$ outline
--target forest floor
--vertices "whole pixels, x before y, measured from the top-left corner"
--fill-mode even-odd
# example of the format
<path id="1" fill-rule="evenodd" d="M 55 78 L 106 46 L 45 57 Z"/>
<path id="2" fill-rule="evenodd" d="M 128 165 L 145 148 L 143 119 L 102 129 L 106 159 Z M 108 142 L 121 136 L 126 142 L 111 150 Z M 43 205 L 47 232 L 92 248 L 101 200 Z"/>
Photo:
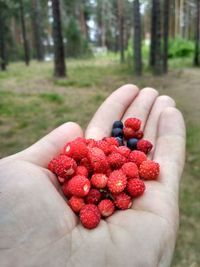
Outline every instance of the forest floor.
<path id="1" fill-rule="evenodd" d="M 175 99 L 179 109 L 183 112 L 187 127 L 187 146 L 186 163 L 180 190 L 180 209 L 181 215 L 179 235 L 172 267 L 196 267 L 200 266 L 200 255 L 199 251 L 200 241 L 200 211 L 199 207 L 200 199 L 200 181 L 199 177 L 200 169 L 200 119 L 200 69 L 184 67 L 188 65 L 188 62 L 171 62 L 173 69 L 168 75 L 156 78 L 147 72 L 143 77 L 138 79 L 132 75 L 131 67 L 124 65 L 119 65 L 117 61 L 111 58 L 98 58 L 100 59 L 80 60 L 68 60 L 68 79 L 56 80 L 52 79 L 52 63 L 42 63 L 32 62 L 29 68 L 25 67 L 23 63 L 16 63 L 9 65 L 7 73 L 0 72 L 0 158 L 20 150 L 31 144 L 57 126 L 66 121 L 75 121 L 85 128 L 92 115 L 97 108 L 108 95 L 117 88 L 126 83 L 132 83 L 136 84 L 141 88 L 147 86 L 156 88 L 160 93 L 169 95 Z"/>

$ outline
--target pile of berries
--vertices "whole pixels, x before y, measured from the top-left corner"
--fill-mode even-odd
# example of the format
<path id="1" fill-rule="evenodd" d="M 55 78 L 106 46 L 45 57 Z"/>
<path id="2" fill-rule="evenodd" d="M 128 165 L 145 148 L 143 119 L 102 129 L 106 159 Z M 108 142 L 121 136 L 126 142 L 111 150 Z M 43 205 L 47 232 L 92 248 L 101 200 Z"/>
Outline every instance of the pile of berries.
<path id="1" fill-rule="evenodd" d="M 159 164 L 151 160 L 147 160 L 147 155 L 153 146 L 149 141 L 142 139 L 144 133 L 140 130 L 141 122 L 138 118 L 129 118 L 123 123 L 120 121 L 113 122 L 112 137 L 106 137 L 101 140 L 87 139 L 79 137 L 65 145 L 62 152 L 55 158 L 50 161 L 48 168 L 57 175 L 58 180 L 62 186 L 62 190 L 67 199 L 68 204 L 75 213 L 79 214 L 80 220 L 83 226 L 89 229 L 95 228 L 100 222 L 101 218 L 105 218 L 113 214 L 115 210 L 124 210 L 132 207 L 133 199 L 142 195 L 145 190 L 145 185 L 144 180 L 155 180 L 159 173 Z"/>

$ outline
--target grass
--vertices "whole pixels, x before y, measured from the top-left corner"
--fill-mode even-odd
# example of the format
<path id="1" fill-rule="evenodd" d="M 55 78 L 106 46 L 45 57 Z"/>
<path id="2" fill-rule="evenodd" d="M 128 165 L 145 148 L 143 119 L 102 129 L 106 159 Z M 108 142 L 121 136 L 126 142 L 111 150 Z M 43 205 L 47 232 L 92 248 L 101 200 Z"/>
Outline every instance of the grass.
<path id="1" fill-rule="evenodd" d="M 189 106 L 188 97 L 191 93 L 189 91 L 187 96 L 182 90 L 183 85 L 188 82 L 185 78 L 184 66 L 189 67 L 193 61 L 189 58 L 184 61 L 178 59 L 169 62 L 170 68 L 173 68 L 168 77 L 162 76 L 155 79 L 148 71 L 141 79 L 133 76 L 131 67 L 125 64 L 119 65 L 117 56 L 109 55 L 108 59 L 104 57 L 85 60 L 70 60 L 67 62 L 68 72 L 68 79 L 63 79 L 59 80 L 52 78 L 52 63 L 42 63 L 32 62 L 30 67 L 25 67 L 23 63 L 10 64 L 7 72 L 0 72 L 0 137 L 1 143 L 0 156 L 2 157 L 16 152 L 28 146 L 62 123 L 68 121 L 75 121 L 85 128 L 96 109 L 107 96 L 115 89 L 125 83 L 133 83 L 137 84 L 141 87 L 150 86 L 158 88 L 161 93 L 172 95 L 177 101 L 179 107 L 183 112 L 185 116 L 187 124 L 187 150 L 186 165 L 181 186 L 180 202 L 181 220 L 179 236 L 172 266 L 177 267 L 200 266 L 199 243 L 200 245 L 200 211 L 199 207 L 200 199 L 200 183 L 199 179 L 200 167 L 200 142 L 199 138 L 200 128 L 197 123 L 199 117 L 197 111 L 196 122 L 194 119 L 195 102 Z M 198 74 L 196 77 L 196 86 L 199 86 Z M 195 109 L 198 111 L 198 102 Z M 190 79 L 194 82 L 194 78 Z"/>

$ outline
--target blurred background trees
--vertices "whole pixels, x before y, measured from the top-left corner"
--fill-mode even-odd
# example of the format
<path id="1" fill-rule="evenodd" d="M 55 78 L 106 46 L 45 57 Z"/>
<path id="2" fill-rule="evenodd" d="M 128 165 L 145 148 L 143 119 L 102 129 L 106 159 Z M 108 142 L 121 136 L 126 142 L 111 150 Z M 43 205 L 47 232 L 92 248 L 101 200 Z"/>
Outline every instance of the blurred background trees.
<path id="1" fill-rule="evenodd" d="M 55 70 L 54 72 L 57 77 L 64 76 L 65 71 L 64 62 L 65 57 L 89 57 L 98 54 L 104 54 L 110 52 L 119 53 L 119 61 L 125 64 L 130 63 L 130 61 L 135 73 L 141 75 L 142 65 L 148 66 L 156 76 L 167 72 L 168 68 L 168 58 L 181 57 L 193 55 L 194 65 L 199 66 L 199 4 L 199 0 L 112 0 L 108 1 L 104 0 L 57 0 L 53 1 L 47 0 L 0 0 L 0 62 L 1 70 L 6 70 L 6 66 L 8 62 L 23 60 L 28 66 L 31 59 L 36 59 L 39 61 L 47 61 L 55 59 Z M 60 6 L 56 9 L 60 16 L 57 16 L 55 12 L 55 2 Z"/>

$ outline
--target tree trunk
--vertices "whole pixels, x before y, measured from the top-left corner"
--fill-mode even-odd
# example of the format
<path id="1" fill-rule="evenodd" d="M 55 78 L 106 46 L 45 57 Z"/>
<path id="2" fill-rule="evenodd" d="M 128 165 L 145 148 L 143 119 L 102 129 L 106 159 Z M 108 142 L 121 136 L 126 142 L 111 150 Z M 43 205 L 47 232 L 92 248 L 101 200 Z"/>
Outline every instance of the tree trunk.
<path id="1" fill-rule="evenodd" d="M 195 45 L 194 60 L 194 66 L 199 66 L 199 34 L 200 26 L 199 28 L 200 20 L 200 0 L 196 0 L 196 28 Z"/>
<path id="2" fill-rule="evenodd" d="M 152 2 L 151 20 L 151 40 L 150 53 L 150 57 L 149 64 L 152 68 L 154 66 L 155 62 L 155 47 L 156 31 L 156 9 L 155 4 L 156 6 L 156 1 L 154 0 Z"/>
<path id="3" fill-rule="evenodd" d="M 160 0 L 153 0 L 154 3 L 155 1 L 155 42 L 154 47 L 155 49 L 153 55 L 154 53 L 154 60 L 153 71 L 155 75 L 160 75 L 162 72 L 162 64 L 161 47 L 161 15 L 160 4 Z"/>
<path id="4" fill-rule="evenodd" d="M 175 0 L 175 37 L 179 36 L 180 30 L 179 32 L 180 28 L 179 26 L 180 24 L 180 15 L 179 4 L 179 0 Z"/>
<path id="5" fill-rule="evenodd" d="M 30 60 L 29 48 L 28 45 L 26 30 L 24 15 L 24 9 L 23 0 L 20 0 L 20 12 L 21 22 L 22 30 L 23 40 L 24 50 L 25 62 L 28 67 Z"/>
<path id="6" fill-rule="evenodd" d="M 4 31 L 5 29 L 4 20 L 1 8 L 0 9 L 0 66 L 1 70 L 5 71 L 6 69 L 6 58 L 5 41 L 5 31 Z"/>
<path id="7" fill-rule="evenodd" d="M 53 29 L 54 49 L 54 75 L 57 77 L 66 77 L 66 72 L 65 57 L 63 41 L 62 32 L 61 18 L 60 9 L 60 5 L 59 0 L 52 0 L 53 18 Z"/>
<path id="8" fill-rule="evenodd" d="M 119 25 L 119 39 L 120 55 L 120 61 L 121 63 L 124 62 L 124 4 L 123 0 L 118 0 L 118 9 Z"/>
<path id="9" fill-rule="evenodd" d="M 133 47 L 134 53 L 134 68 L 135 72 L 137 75 L 141 75 L 142 71 L 142 67 L 141 52 L 141 24 L 140 9 L 140 5 L 139 0 L 134 0 L 133 4 L 134 22 L 134 49 Z"/>
<path id="10" fill-rule="evenodd" d="M 33 14 L 33 26 L 34 40 L 34 44 L 36 52 L 36 56 L 38 61 L 43 61 L 44 57 L 44 51 L 42 42 L 42 38 L 41 19 L 40 8 L 40 4 L 39 0 L 32 0 Z"/>
<path id="11" fill-rule="evenodd" d="M 88 40 L 88 30 L 85 16 L 83 3 L 81 0 L 79 8 L 79 19 L 80 27 L 82 34 L 86 40 L 87 38 Z"/>
<path id="12" fill-rule="evenodd" d="M 168 43 L 169 27 L 169 16 L 170 0 L 164 0 L 164 11 L 163 18 L 164 16 L 163 23 L 163 72 L 166 73 L 167 73 L 168 69 Z"/>

